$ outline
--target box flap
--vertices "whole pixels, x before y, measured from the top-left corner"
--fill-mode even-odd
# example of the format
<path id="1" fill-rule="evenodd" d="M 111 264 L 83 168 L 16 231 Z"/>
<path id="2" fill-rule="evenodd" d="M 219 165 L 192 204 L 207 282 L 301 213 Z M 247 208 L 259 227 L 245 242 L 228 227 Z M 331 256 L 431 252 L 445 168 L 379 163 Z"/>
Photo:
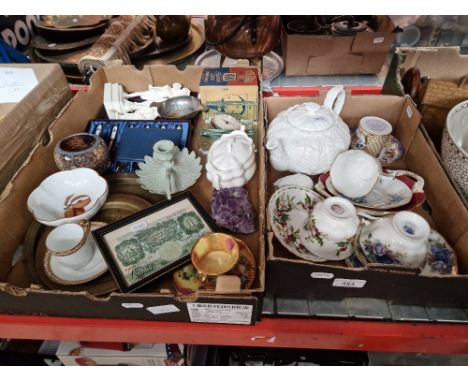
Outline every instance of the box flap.
<path id="1" fill-rule="evenodd" d="M 331 74 L 342 73 L 347 70 L 358 70 L 363 60 L 363 54 L 346 54 L 335 58 L 329 56 L 325 56 L 309 57 L 307 67 L 307 73 L 312 74 L 319 73 L 323 75 Z"/>
<path id="2" fill-rule="evenodd" d="M 354 39 L 351 51 L 356 53 L 361 52 L 388 52 L 393 43 L 395 38 L 395 34 L 391 33 L 367 32 L 360 32 L 362 33 L 357 33 Z"/>

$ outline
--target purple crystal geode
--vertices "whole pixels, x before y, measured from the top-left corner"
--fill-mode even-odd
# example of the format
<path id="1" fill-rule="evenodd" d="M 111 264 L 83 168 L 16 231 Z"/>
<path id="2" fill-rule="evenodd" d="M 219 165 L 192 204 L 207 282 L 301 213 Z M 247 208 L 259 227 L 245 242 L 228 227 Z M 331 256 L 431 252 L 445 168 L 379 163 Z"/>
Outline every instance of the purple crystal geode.
<path id="1" fill-rule="evenodd" d="M 255 231 L 255 221 L 256 217 L 252 206 L 249 200 L 248 193 L 246 189 L 242 187 L 235 187 L 212 191 L 213 193 L 211 203 L 211 214 L 213 218 L 220 227 L 225 228 L 236 233 L 251 233 Z"/>

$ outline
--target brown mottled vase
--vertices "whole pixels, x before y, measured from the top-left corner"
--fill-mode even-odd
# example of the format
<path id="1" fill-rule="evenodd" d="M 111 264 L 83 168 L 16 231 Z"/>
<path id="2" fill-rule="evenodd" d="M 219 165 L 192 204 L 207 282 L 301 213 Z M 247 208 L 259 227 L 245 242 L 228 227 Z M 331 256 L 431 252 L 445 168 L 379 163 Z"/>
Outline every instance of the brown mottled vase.
<path id="1" fill-rule="evenodd" d="M 191 20 L 191 16 L 179 15 L 162 15 L 157 17 L 157 22 L 156 33 L 163 41 L 171 43 L 186 39 L 188 34 L 190 30 Z"/>
<path id="2" fill-rule="evenodd" d="M 54 159 L 57 166 L 60 170 L 69 170 L 77 168 L 84 167 L 96 170 L 100 174 L 104 173 L 110 166 L 109 151 L 107 145 L 103 139 L 96 135 L 85 133 L 78 133 L 66 137 L 57 143 L 54 153 Z"/>
<path id="3" fill-rule="evenodd" d="M 280 39 L 280 16 L 208 16 L 205 21 L 205 30 L 207 39 L 222 55 L 236 59 L 248 59 L 261 57 L 275 48 Z"/>

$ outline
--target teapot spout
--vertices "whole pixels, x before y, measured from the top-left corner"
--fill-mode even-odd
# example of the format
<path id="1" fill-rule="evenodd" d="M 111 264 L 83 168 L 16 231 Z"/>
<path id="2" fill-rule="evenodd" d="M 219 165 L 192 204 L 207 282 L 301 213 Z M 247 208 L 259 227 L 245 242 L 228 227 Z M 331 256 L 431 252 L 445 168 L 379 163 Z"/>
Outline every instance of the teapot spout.
<path id="1" fill-rule="evenodd" d="M 286 152 L 284 149 L 283 145 L 279 140 L 275 139 L 271 139 L 266 142 L 266 147 L 269 151 L 270 160 L 272 165 L 276 170 L 281 171 L 286 171 L 288 167 L 288 157 Z"/>

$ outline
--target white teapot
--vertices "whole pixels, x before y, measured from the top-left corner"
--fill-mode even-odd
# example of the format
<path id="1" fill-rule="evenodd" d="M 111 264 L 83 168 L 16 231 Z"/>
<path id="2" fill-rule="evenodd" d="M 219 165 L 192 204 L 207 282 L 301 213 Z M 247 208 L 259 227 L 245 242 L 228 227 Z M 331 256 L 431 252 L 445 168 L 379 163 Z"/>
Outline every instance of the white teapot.
<path id="1" fill-rule="evenodd" d="M 276 118 L 271 122 L 267 132 L 267 142 L 266 147 L 269 151 L 271 164 L 277 171 L 287 171 L 312 175 L 327 172 L 338 154 L 348 150 L 351 138 L 348 125 L 341 119 L 339 115 L 343 107 L 345 99 L 345 93 L 342 86 L 336 86 L 329 91 L 322 106 L 312 102 L 296 105 L 278 114 Z"/>

